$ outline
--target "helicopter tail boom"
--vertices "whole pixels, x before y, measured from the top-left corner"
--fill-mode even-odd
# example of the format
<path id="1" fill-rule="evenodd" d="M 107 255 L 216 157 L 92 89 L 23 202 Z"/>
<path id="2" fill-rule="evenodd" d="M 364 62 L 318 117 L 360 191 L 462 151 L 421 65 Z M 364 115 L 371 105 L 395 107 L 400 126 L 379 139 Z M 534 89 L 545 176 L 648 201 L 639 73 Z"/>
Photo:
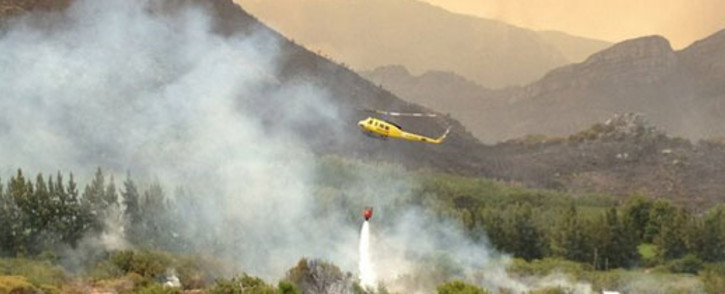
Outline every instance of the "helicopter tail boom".
<path id="1" fill-rule="evenodd" d="M 426 143 L 439 144 L 443 142 L 450 131 L 450 126 L 443 135 L 435 139 L 424 136 L 406 132 L 402 132 L 401 136 L 402 138 L 407 140 L 424 142 Z"/>

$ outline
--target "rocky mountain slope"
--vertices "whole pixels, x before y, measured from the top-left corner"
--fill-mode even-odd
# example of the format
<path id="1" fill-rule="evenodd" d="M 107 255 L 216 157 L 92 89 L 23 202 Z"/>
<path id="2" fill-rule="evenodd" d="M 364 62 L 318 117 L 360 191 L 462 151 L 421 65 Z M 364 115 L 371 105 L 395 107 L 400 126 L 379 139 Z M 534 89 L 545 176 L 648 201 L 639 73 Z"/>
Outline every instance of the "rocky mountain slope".
<path id="1" fill-rule="evenodd" d="M 666 135 L 662 130 L 652 126 L 639 114 L 629 113 L 618 115 L 569 136 L 561 137 L 530 136 L 501 143 L 487 149 L 487 171 L 491 177 L 517 182 L 534 187 L 542 187 L 589 193 L 602 193 L 624 197 L 635 194 L 667 198 L 694 208 L 705 208 L 713 203 L 721 203 L 724 199 L 725 183 L 721 180 L 725 172 L 725 144 L 716 140 L 703 141 L 696 143 Z"/>
<path id="2" fill-rule="evenodd" d="M 428 71 L 451 71 L 483 85 L 494 88 L 531 82 L 539 78 L 547 71 L 557 66 L 580 61 L 587 56 L 610 45 L 606 42 L 575 37 L 560 33 L 540 32 L 515 27 L 498 21 L 451 13 L 441 8 L 416 0 L 330 0 L 324 1 L 302 0 L 237 0 L 258 17 L 304 45 L 348 64 L 358 70 L 370 70 L 380 66 L 401 64 L 416 74 Z"/>
<path id="3" fill-rule="evenodd" d="M 673 51 L 666 39 L 655 36 L 626 41 L 593 55 L 584 62 L 553 70 L 540 80 L 527 86 L 499 93 L 492 98 L 497 100 L 498 106 L 483 110 L 482 115 L 504 123 L 497 137 L 504 139 L 537 133 L 561 135 L 570 133 L 585 126 L 605 119 L 615 113 L 630 112 L 640 112 L 646 115 L 649 121 L 673 135 L 693 139 L 725 136 L 725 79 L 723 59 L 725 31 L 722 31 L 681 51 Z"/>
<path id="4" fill-rule="evenodd" d="M 617 113 L 636 112 L 644 114 L 650 122 L 672 135 L 692 139 L 725 137 L 725 65 L 725 31 L 721 31 L 680 51 L 673 50 L 666 39 L 656 36 L 646 37 L 625 41 L 593 55 L 583 62 L 558 68 L 548 73 L 541 79 L 529 85 L 498 90 L 490 90 L 471 83 L 448 88 L 444 91 L 435 91 L 453 78 L 444 74 L 413 76 L 402 70 L 379 70 L 363 73 L 366 77 L 410 101 L 427 105 L 444 106 L 440 109 L 459 119 L 482 141 L 492 143 L 533 134 L 567 135 L 606 119 Z"/>

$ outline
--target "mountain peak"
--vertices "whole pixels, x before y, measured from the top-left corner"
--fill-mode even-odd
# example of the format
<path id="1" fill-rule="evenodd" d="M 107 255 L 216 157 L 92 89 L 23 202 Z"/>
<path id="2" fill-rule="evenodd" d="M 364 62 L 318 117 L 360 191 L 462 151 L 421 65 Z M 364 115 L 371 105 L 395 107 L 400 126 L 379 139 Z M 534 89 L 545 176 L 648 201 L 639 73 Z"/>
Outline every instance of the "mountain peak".
<path id="1" fill-rule="evenodd" d="M 540 82 L 532 85 L 530 94 L 537 95 L 557 89 L 573 86 L 583 86 L 595 84 L 602 85 L 649 84 L 665 79 L 677 70 L 678 59 L 668 40 L 660 36 L 648 36 L 624 41 L 591 56 L 584 62 L 556 69 L 547 74 Z"/>
<path id="2" fill-rule="evenodd" d="M 409 76 L 411 75 L 407 68 L 401 65 L 388 65 L 384 66 L 378 67 L 369 72 L 370 75 L 383 76 Z"/>
<path id="3" fill-rule="evenodd" d="M 689 64 L 691 72 L 697 76 L 698 81 L 702 82 L 704 81 L 715 86 L 705 90 L 713 94 L 718 93 L 725 89 L 722 85 L 722 78 L 725 77 L 725 28 L 708 37 L 694 43 L 685 49 L 679 52 L 684 60 Z"/>
<path id="4" fill-rule="evenodd" d="M 625 62 L 639 60 L 650 60 L 670 57 L 674 57 L 674 51 L 671 46 L 669 41 L 663 37 L 659 36 L 648 36 L 624 41 L 593 55 L 586 60 L 583 64 L 593 64 L 615 62 Z"/>

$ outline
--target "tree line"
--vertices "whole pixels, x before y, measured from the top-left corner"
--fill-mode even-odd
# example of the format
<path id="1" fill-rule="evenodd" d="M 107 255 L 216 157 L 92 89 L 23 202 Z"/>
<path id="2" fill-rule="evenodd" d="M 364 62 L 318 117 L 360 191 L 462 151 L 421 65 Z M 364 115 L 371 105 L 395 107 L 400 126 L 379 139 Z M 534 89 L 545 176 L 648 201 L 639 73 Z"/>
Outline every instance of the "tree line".
<path id="1" fill-rule="evenodd" d="M 725 210 L 721 205 L 706 212 L 693 212 L 662 199 L 654 200 L 640 196 L 631 198 L 621 205 L 605 202 L 583 205 L 572 200 L 565 202 L 559 196 L 532 190 L 516 189 L 503 185 L 492 185 L 490 181 L 474 180 L 427 174 L 419 177 L 424 183 L 397 205 L 420 205 L 442 218 L 458 220 L 471 238 L 480 242 L 488 242 L 499 250 L 527 260 L 555 257 L 588 264 L 597 269 L 629 268 L 639 266 L 651 266 L 685 258 L 703 262 L 725 262 Z M 128 174 L 118 188 L 113 176 L 107 177 L 99 167 L 82 192 L 72 173 L 67 176 L 60 173 L 49 177 L 39 173 L 32 181 L 20 170 L 8 180 L 0 183 L 0 239 L 0 255 L 5 256 L 33 256 L 48 250 L 77 247 L 85 238 L 113 231 L 121 231 L 125 240 L 138 247 L 175 251 L 203 248 L 211 254 L 221 238 L 216 238 L 214 230 L 192 228 L 197 216 L 188 214 L 199 206 L 191 193 L 179 188 L 168 198 L 158 181 L 139 187 Z M 642 260 L 641 244 L 651 244 L 654 249 L 655 260 Z M 317 183 L 324 186 L 334 186 L 338 184 Z"/>
<path id="2" fill-rule="evenodd" d="M 5 256 L 34 256 L 43 252 L 77 247 L 86 238 L 96 236 L 105 232 L 120 231 L 126 239 L 135 244 L 153 247 L 164 247 L 174 242 L 170 240 L 171 220 L 173 211 L 160 185 L 156 182 L 141 191 L 128 174 L 121 188 L 117 188 L 113 176 L 107 179 L 102 170 L 98 167 L 92 180 L 80 191 L 72 173 L 67 178 L 59 172 L 53 176 L 36 175 L 34 182 L 20 170 L 5 183 L 0 183 L 0 225 L 0 255 Z"/>
<path id="3" fill-rule="evenodd" d="M 652 200 L 641 196 L 634 196 L 622 205 L 598 209 L 594 212 L 582 212 L 574 203 L 564 207 L 539 207 L 526 203 L 517 203 L 461 208 L 457 209 L 460 221 L 472 237 L 486 240 L 499 250 L 527 260 L 555 257 L 590 264 L 596 269 L 630 268 L 637 266 L 650 266 L 684 258 L 695 259 L 705 262 L 725 262 L 725 209 L 720 205 L 702 213 L 694 213 L 684 208 L 673 205 L 670 201 L 663 199 Z M 648 265 L 642 260 L 639 250 L 641 244 L 654 245 L 654 259 Z"/>

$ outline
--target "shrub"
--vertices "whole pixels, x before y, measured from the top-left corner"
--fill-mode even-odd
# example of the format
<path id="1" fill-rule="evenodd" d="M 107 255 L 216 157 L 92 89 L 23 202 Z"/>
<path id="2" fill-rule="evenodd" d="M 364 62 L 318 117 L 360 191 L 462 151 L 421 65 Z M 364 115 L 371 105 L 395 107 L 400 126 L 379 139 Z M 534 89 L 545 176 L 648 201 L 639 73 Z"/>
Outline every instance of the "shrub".
<path id="1" fill-rule="evenodd" d="M 700 278 L 703 284 L 706 293 L 711 294 L 722 293 L 722 290 L 725 289 L 725 263 L 717 263 L 715 264 L 711 264 L 705 267 L 705 268 L 700 274 Z"/>
<path id="2" fill-rule="evenodd" d="M 682 273 L 697 274 L 703 267 L 703 261 L 693 254 L 689 254 L 684 257 L 680 259 L 674 260 L 668 263 L 666 267 L 669 272 L 676 273 Z"/>
<path id="3" fill-rule="evenodd" d="M 479 287 L 459 281 L 450 281 L 438 286 L 437 291 L 438 294 L 490 294 L 487 291 Z"/>
<path id="4" fill-rule="evenodd" d="M 15 293 L 36 293 L 36 288 L 32 284 L 28 282 L 26 278 L 21 276 L 0 276 L 0 294 Z"/>
<path id="5" fill-rule="evenodd" d="M 551 288 L 536 290 L 526 293 L 528 294 L 567 294 L 567 292 L 563 289 L 557 287 L 555 288 Z"/>
<path id="6" fill-rule="evenodd" d="M 178 288 L 165 287 L 159 284 L 153 283 L 146 287 L 144 287 L 133 292 L 140 294 L 179 294 L 184 293 Z"/>
<path id="7" fill-rule="evenodd" d="M 290 269 L 287 273 L 287 279 L 297 285 L 303 293 L 337 293 L 350 291 L 352 287 L 352 275 L 344 273 L 334 264 L 315 259 L 309 260 L 302 258 L 296 266 Z"/>
<path id="8" fill-rule="evenodd" d="M 554 272 L 557 272 L 579 276 L 584 272 L 592 270 L 592 266 L 590 265 L 561 259 L 551 258 L 543 258 L 545 259 L 535 260 L 528 262 L 522 259 L 514 259 L 514 261 L 508 270 L 511 273 L 526 276 L 530 276 L 535 275 L 544 276 Z"/>
<path id="9" fill-rule="evenodd" d="M 140 251 L 129 250 L 113 252 L 108 260 L 99 262 L 92 272 L 93 277 L 105 279 L 115 277 L 119 277 L 126 274 L 133 273 L 137 274 L 147 279 L 156 279 L 168 275 L 168 271 L 173 269 L 174 273 L 180 280 L 184 289 L 198 289 L 205 288 L 207 284 L 213 282 L 213 278 L 221 275 L 224 267 L 216 261 L 198 256 L 174 255 L 164 252 L 140 250 Z"/>
<path id="10" fill-rule="evenodd" d="M 244 274 L 241 276 L 230 280 L 222 279 L 218 280 L 211 290 L 211 293 L 216 294 L 239 294 L 243 293 L 248 294 L 275 294 L 278 292 L 274 287 L 267 284 L 259 278 Z M 289 293 L 296 293 L 294 292 L 286 292 Z"/>
<path id="11" fill-rule="evenodd" d="M 286 280 L 283 280 L 278 283 L 278 292 L 281 294 L 301 294 L 300 290 L 297 287 L 294 283 Z"/>
<path id="12" fill-rule="evenodd" d="M 8 259 L 0 259 L 0 275 L 25 276 L 28 282 L 37 287 L 61 284 L 67 280 L 65 271 L 61 268 L 52 264 L 48 261 L 42 261 L 20 258 L 12 258 Z"/>

